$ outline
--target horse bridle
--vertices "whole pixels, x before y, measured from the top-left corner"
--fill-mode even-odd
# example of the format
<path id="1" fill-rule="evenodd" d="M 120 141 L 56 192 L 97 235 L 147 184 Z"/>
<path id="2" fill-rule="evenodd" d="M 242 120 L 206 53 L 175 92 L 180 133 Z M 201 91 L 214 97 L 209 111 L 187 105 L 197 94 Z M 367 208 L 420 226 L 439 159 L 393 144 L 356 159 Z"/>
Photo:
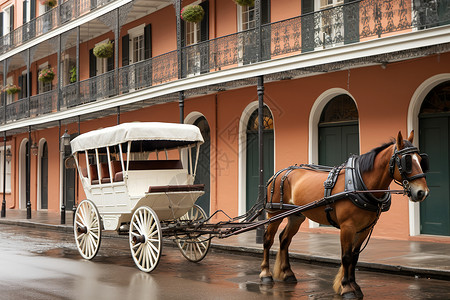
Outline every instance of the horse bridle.
<path id="1" fill-rule="evenodd" d="M 397 150 L 397 147 L 394 148 L 394 153 L 391 158 L 389 164 L 389 169 L 391 178 L 398 184 L 402 186 L 407 194 L 410 195 L 409 183 L 414 180 L 421 178 L 426 178 L 426 174 L 429 170 L 429 160 L 428 155 L 424 153 L 420 154 L 418 147 L 407 147 L 401 150 Z M 422 158 L 420 163 L 423 173 L 420 173 L 413 176 L 408 176 L 412 171 L 412 154 L 416 153 Z M 395 167 L 396 165 L 402 178 L 402 183 L 398 182 L 394 177 Z"/>

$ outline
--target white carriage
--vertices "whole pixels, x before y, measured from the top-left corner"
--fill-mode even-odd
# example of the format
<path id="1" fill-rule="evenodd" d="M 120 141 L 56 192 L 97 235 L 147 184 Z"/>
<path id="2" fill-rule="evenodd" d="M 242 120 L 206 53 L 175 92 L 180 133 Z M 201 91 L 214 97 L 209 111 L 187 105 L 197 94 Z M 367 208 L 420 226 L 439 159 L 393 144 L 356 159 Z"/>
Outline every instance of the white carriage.
<path id="1" fill-rule="evenodd" d="M 194 125 L 148 122 L 132 122 L 93 131 L 80 135 L 71 141 L 72 152 L 87 199 L 79 203 L 75 215 L 74 233 L 78 250 L 85 259 L 93 259 L 99 250 L 103 230 L 128 231 L 131 252 L 136 265 L 143 271 L 150 272 L 157 266 L 161 253 L 164 227 L 172 228 L 181 222 L 188 222 L 206 218 L 205 212 L 194 203 L 204 192 L 204 185 L 195 185 L 194 181 L 200 145 L 204 142 L 199 129 Z M 199 235 L 179 237 L 175 234 L 175 240 L 182 253 L 189 261 L 200 261 L 206 254 L 210 245 L 210 239 Z"/>

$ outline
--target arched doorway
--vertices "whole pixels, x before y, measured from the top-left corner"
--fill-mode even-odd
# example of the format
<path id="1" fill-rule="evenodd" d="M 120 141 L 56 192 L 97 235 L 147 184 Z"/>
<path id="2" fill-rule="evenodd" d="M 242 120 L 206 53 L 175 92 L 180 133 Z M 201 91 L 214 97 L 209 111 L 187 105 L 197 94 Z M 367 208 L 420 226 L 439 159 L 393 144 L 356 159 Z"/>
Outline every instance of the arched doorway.
<path id="1" fill-rule="evenodd" d="M 40 202 L 41 200 L 40 207 L 42 209 L 48 209 L 48 147 L 47 142 L 44 142 L 42 146 L 42 153 L 40 159 Z"/>
<path id="2" fill-rule="evenodd" d="M 352 154 L 359 154 L 359 138 L 358 111 L 354 101 L 349 95 L 343 94 L 334 97 L 327 103 L 322 112 L 318 126 L 318 153 L 319 158 L 318 163 L 322 165 L 335 166 L 339 165 L 345 161 Z"/>
<path id="3" fill-rule="evenodd" d="M 446 81 L 433 88 L 426 96 L 421 106 L 419 116 L 419 136 L 420 134 L 419 146 L 422 152 L 426 152 L 430 157 L 430 171 L 427 175 L 427 182 L 431 192 L 429 196 L 424 202 L 420 203 L 420 234 L 443 235 L 450 236 L 450 188 L 449 184 L 450 162 L 449 156 L 450 144 L 450 81 Z"/>
<path id="4" fill-rule="evenodd" d="M 205 117 L 201 116 L 202 117 L 197 118 L 193 124 L 199 128 L 202 134 L 204 141 L 200 148 L 199 157 L 199 161 L 197 167 L 196 177 L 194 183 L 195 184 L 205 184 L 205 194 L 197 199 L 196 204 L 203 208 L 207 215 L 210 216 L 210 139 L 210 128 L 208 123 Z M 195 158 L 194 152 L 192 157 Z"/>
<path id="5" fill-rule="evenodd" d="M 251 115 L 247 124 L 246 135 L 247 136 L 246 143 L 246 210 L 248 211 L 256 202 L 258 198 L 259 174 L 259 153 L 258 130 L 259 125 L 258 110 L 257 108 Z M 273 175 L 274 165 L 274 127 L 272 114 L 266 105 L 263 110 L 263 121 L 264 157 L 264 183 Z"/>

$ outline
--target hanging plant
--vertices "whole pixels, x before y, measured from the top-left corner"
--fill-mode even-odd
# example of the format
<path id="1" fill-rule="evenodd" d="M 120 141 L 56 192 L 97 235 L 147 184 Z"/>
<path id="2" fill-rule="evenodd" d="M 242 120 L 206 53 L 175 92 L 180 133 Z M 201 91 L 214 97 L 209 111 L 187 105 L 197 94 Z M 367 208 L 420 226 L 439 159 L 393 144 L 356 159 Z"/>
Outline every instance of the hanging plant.
<path id="1" fill-rule="evenodd" d="M 38 80 L 45 83 L 50 82 L 54 79 L 55 75 L 53 68 L 43 68 L 39 73 L 39 75 Z"/>
<path id="2" fill-rule="evenodd" d="M 75 83 L 77 80 L 77 70 L 76 66 L 74 66 L 70 69 L 69 73 L 70 77 L 70 83 Z"/>
<path id="3" fill-rule="evenodd" d="M 21 91 L 21 88 L 13 84 L 11 84 L 7 85 L 4 89 L 4 91 L 6 91 L 9 95 L 13 95 Z"/>
<path id="4" fill-rule="evenodd" d="M 254 6 L 254 0 L 233 0 L 235 3 L 241 6 Z"/>
<path id="5" fill-rule="evenodd" d="M 205 13 L 203 9 L 200 5 L 188 5 L 181 10 L 181 18 L 186 21 L 189 22 L 196 23 L 201 22 L 203 18 Z"/>
<path id="6" fill-rule="evenodd" d="M 107 58 L 112 57 L 113 53 L 113 45 L 109 40 L 108 42 L 97 45 L 94 47 L 93 52 L 94 55 L 99 58 Z"/>
<path id="7" fill-rule="evenodd" d="M 41 5 L 45 5 L 51 8 L 55 7 L 57 4 L 57 0 L 42 0 L 40 1 Z"/>

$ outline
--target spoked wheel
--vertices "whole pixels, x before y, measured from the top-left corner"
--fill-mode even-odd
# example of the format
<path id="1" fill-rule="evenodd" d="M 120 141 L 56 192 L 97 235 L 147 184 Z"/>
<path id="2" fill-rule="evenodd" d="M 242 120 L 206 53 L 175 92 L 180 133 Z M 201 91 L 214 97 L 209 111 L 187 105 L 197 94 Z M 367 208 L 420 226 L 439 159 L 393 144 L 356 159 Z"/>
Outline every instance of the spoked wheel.
<path id="1" fill-rule="evenodd" d="M 82 257 L 89 260 L 95 257 L 98 252 L 100 246 L 101 240 L 101 226 L 100 215 L 97 208 L 93 202 L 89 200 L 83 200 L 78 206 L 75 213 L 74 230 L 75 239 L 78 250 Z"/>
<path id="2" fill-rule="evenodd" d="M 202 260 L 206 255 L 209 249 L 210 245 L 210 236 L 203 236 L 195 233 L 185 237 L 177 239 L 176 242 L 183 256 L 188 260 L 194 262 L 198 262 Z M 208 218 L 203 209 L 199 205 L 194 205 L 184 216 L 180 217 L 180 221 L 195 221 Z"/>
<path id="3" fill-rule="evenodd" d="M 132 217 L 130 225 L 129 238 L 130 247 L 132 256 L 135 263 L 139 269 L 145 272 L 150 272 L 155 269 L 160 259 L 162 247 L 162 234 L 159 220 L 155 212 L 150 208 L 146 206 L 142 206 L 135 211 Z"/>

